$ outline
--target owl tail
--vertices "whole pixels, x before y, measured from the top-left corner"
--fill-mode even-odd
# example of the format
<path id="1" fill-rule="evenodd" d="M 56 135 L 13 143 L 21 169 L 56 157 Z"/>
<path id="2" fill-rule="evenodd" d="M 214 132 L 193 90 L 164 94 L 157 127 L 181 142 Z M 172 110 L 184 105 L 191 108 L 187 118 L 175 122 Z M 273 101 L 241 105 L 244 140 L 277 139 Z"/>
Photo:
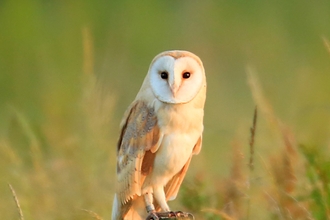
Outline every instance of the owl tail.
<path id="1" fill-rule="evenodd" d="M 115 194 L 113 203 L 112 212 L 112 220 L 145 220 L 147 216 L 146 213 L 143 200 L 141 197 L 134 201 L 132 201 L 132 200 L 125 204 L 122 204 L 120 200 L 118 199 L 117 194 Z"/>
<path id="2" fill-rule="evenodd" d="M 123 218 L 123 216 L 121 212 L 121 207 L 122 205 L 120 201 L 118 200 L 117 195 L 118 194 L 115 194 L 113 202 L 112 213 L 112 220 L 122 220 Z"/>

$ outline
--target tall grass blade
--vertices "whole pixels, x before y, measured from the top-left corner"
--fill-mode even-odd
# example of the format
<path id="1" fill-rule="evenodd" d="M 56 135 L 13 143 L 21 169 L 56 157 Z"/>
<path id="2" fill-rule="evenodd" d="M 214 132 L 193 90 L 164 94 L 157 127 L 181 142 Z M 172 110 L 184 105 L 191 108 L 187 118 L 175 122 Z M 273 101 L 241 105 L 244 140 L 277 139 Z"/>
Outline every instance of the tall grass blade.
<path id="1" fill-rule="evenodd" d="M 20 220 L 24 220 L 23 212 L 22 212 L 20 204 L 17 196 L 16 193 L 11 184 L 8 183 L 9 187 L 11 191 L 16 204 L 20 219 Z"/>

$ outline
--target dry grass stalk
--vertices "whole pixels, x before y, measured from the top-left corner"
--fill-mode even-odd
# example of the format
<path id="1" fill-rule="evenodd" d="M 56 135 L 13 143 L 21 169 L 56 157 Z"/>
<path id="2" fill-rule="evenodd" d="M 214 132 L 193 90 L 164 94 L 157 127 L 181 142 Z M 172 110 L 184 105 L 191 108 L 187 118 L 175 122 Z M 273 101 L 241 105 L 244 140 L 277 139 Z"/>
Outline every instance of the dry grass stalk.
<path id="1" fill-rule="evenodd" d="M 258 107 L 265 116 L 265 117 L 271 128 L 276 128 L 271 130 L 279 130 L 279 123 L 278 119 L 275 115 L 272 107 L 265 96 L 264 96 L 262 87 L 261 86 L 257 77 L 256 70 L 255 72 L 251 67 L 247 68 L 248 83 L 250 87 L 254 101 Z"/>
<path id="2" fill-rule="evenodd" d="M 93 75 L 94 71 L 94 62 L 93 53 L 94 49 L 92 37 L 90 30 L 90 28 L 86 27 L 85 26 L 82 30 L 83 50 L 83 56 L 84 54 L 83 61 L 83 71 L 85 75 Z"/>
<path id="3" fill-rule="evenodd" d="M 232 145 L 232 161 L 233 161 L 231 169 L 229 178 L 223 180 L 218 189 L 219 193 L 223 199 L 219 207 L 222 211 L 224 213 L 232 219 L 241 219 L 244 215 L 242 207 L 242 199 L 245 195 L 243 192 L 246 187 L 244 173 L 243 169 L 244 165 L 243 160 L 244 159 L 243 154 L 241 151 L 241 146 L 239 142 L 235 141 Z"/>
<path id="4" fill-rule="evenodd" d="M 222 217 L 224 220 L 235 220 L 237 219 L 230 216 L 226 213 L 225 212 L 214 209 L 212 209 L 206 208 L 208 209 L 203 209 L 202 212 L 207 212 L 215 214 Z"/>
<path id="5" fill-rule="evenodd" d="M 40 171 L 42 167 L 41 163 L 42 159 L 42 152 L 40 147 L 40 143 L 37 136 L 32 128 L 32 127 L 29 121 L 25 115 L 13 106 L 9 106 L 9 108 L 14 115 L 17 121 L 18 122 L 23 133 L 28 140 L 30 145 L 31 157 L 33 161 L 34 168 Z"/>
<path id="6" fill-rule="evenodd" d="M 249 167 L 251 171 L 254 169 L 254 160 L 253 162 L 254 150 L 255 134 L 256 130 L 257 114 L 257 107 L 255 107 L 253 120 L 253 124 L 251 128 L 250 129 L 250 135 L 251 133 L 249 145 L 250 147 L 250 152 Z"/>
<path id="7" fill-rule="evenodd" d="M 81 210 L 86 212 L 95 219 L 99 220 L 103 220 L 103 218 L 101 217 L 96 213 L 90 210 L 85 209 L 81 209 Z"/>
<path id="8" fill-rule="evenodd" d="M 267 197 L 272 211 L 279 219 L 311 219 L 311 213 L 308 212 L 304 203 L 295 199 L 293 195 L 296 188 L 297 179 L 294 167 L 295 167 L 297 156 L 297 145 L 293 134 L 276 115 L 271 105 L 263 94 L 263 91 L 258 80 L 255 72 L 249 68 L 248 71 L 248 80 L 252 93 L 254 99 L 269 124 L 272 131 L 276 133 L 276 140 L 279 140 L 278 144 L 284 147 L 279 155 L 274 156 L 270 158 L 270 172 L 273 179 L 274 189 L 267 193 Z M 328 49 L 330 44 L 325 38 L 324 41 Z"/>
<path id="9" fill-rule="evenodd" d="M 20 219 L 20 220 L 24 220 L 23 212 L 22 212 L 18 198 L 15 191 L 11 185 L 11 184 L 8 183 L 9 186 L 15 201 L 18 211 Z"/>
<path id="10" fill-rule="evenodd" d="M 296 182 L 297 180 L 294 169 L 296 161 L 296 149 L 295 145 L 296 145 L 293 135 L 290 131 L 291 130 L 287 129 L 282 128 L 281 133 L 282 131 L 282 137 L 284 145 L 285 148 L 283 149 L 281 154 L 277 160 L 272 160 L 273 164 L 274 174 L 273 172 L 274 177 L 278 184 L 279 185 L 281 186 L 281 190 L 286 193 L 292 193 L 294 190 L 296 186 Z M 278 163 L 279 160 L 282 163 Z"/>
<path id="11" fill-rule="evenodd" d="M 330 43 L 328 39 L 323 36 L 322 38 L 325 46 L 327 50 L 329 53 L 330 55 Z"/>
<path id="12" fill-rule="evenodd" d="M 272 170 L 272 175 L 275 181 L 275 186 L 277 187 L 275 190 L 275 198 L 280 206 L 280 210 L 282 211 L 282 215 L 296 219 L 302 219 L 305 217 L 311 215 L 305 210 L 307 210 L 302 203 L 294 199 L 292 195 L 295 191 L 297 179 L 294 168 L 296 163 L 296 158 L 297 154 L 296 149 L 296 142 L 293 134 L 287 127 L 286 129 L 282 124 L 280 133 L 281 132 L 282 136 L 281 137 L 283 141 L 284 147 L 281 154 L 276 157 L 271 158 Z"/>
<path id="13" fill-rule="evenodd" d="M 108 135 L 109 129 L 109 123 L 111 119 L 113 109 L 115 102 L 115 96 L 111 93 L 103 89 L 101 81 L 97 77 L 94 73 L 94 49 L 93 38 L 91 30 L 88 26 L 82 27 L 82 31 L 83 62 L 84 82 L 84 89 L 83 96 L 81 102 L 82 107 L 84 110 L 87 126 L 90 129 L 86 132 L 90 134 L 97 143 L 95 143 L 95 146 L 104 147 L 107 149 L 112 138 Z"/>

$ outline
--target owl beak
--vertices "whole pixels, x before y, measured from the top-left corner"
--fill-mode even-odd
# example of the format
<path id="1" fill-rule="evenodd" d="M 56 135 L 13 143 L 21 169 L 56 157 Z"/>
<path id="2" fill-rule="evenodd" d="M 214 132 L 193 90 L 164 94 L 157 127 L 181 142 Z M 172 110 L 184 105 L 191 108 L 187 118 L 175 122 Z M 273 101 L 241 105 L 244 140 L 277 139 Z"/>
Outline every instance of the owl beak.
<path id="1" fill-rule="evenodd" d="M 179 88 L 179 86 L 175 84 L 174 84 L 169 87 L 171 87 L 171 91 L 173 95 L 174 99 L 175 98 Z"/>
<path id="2" fill-rule="evenodd" d="M 179 89 L 180 85 L 180 79 L 177 79 L 176 74 L 172 73 L 174 74 L 170 74 L 169 77 L 168 83 L 172 94 L 173 96 L 173 98 L 175 98 Z"/>

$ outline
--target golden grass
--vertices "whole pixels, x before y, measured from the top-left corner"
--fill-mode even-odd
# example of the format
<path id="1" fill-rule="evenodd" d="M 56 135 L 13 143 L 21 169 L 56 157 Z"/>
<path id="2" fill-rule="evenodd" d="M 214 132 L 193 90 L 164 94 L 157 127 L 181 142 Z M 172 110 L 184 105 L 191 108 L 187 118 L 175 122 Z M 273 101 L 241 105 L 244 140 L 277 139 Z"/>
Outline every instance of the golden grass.
<path id="1" fill-rule="evenodd" d="M 308 171 L 300 168 L 316 153 L 309 154 L 309 152 L 302 153 L 294 134 L 289 127 L 276 115 L 272 106 L 264 94 L 255 70 L 248 68 L 248 80 L 255 103 L 259 111 L 255 108 L 250 129 L 250 140 L 244 143 L 235 139 L 232 143 L 232 155 L 230 172 L 227 178 L 215 179 L 213 194 L 209 194 L 205 189 L 207 184 L 201 176 L 196 178 L 192 187 L 187 185 L 189 181 L 184 183 L 181 193 L 181 206 L 194 214 L 197 219 L 282 219 L 321 219 L 317 215 L 329 217 L 329 211 L 327 181 L 327 174 L 322 164 L 312 164 L 313 158 L 309 164 L 315 167 L 313 180 L 308 183 Z M 20 174 L 10 181 L 25 183 L 17 186 L 23 198 L 22 204 L 25 210 L 29 210 L 26 219 L 46 219 L 50 216 L 56 216 L 60 218 L 83 219 L 103 219 L 110 215 L 114 182 L 108 177 L 113 175 L 115 163 L 113 149 L 108 147 L 115 145 L 113 137 L 108 135 L 107 127 L 111 121 L 111 114 L 113 110 L 115 101 L 114 97 L 101 92 L 97 81 L 92 74 L 86 74 L 83 83 L 85 88 L 81 98 L 82 119 L 84 128 L 79 135 L 84 137 L 80 138 L 70 133 L 59 142 L 48 142 L 51 147 L 49 152 L 42 149 L 42 142 L 25 115 L 13 107 L 9 108 L 16 123 L 17 128 L 26 143 L 28 154 L 21 156 L 13 146 L 10 139 L 1 139 L 0 149 L 4 158 L 2 162 L 16 170 Z M 277 150 L 265 155 L 260 153 L 258 141 L 261 137 L 258 124 L 260 120 L 264 120 L 271 134 L 269 142 L 273 142 L 272 146 L 277 145 Z M 23 219 L 22 209 L 14 189 L 10 186 L 20 218 Z M 316 212 L 311 208 L 320 203 L 324 209 Z M 313 197 L 312 193 L 316 190 L 321 197 Z M 84 211 L 89 215 L 81 215 L 76 209 Z M 100 158 L 104 158 L 102 164 L 98 163 Z M 85 199 L 77 202 L 77 197 Z M 63 210 L 63 214 L 59 213 L 58 209 Z"/>
<path id="2" fill-rule="evenodd" d="M 16 207 L 17 205 L 18 215 L 19 213 L 20 220 L 24 220 L 23 212 L 22 211 L 18 198 L 14 189 L 11 184 L 8 184 L 9 187 L 13 195 L 13 197 L 15 201 Z"/>
<path id="3" fill-rule="evenodd" d="M 85 209 L 81 209 L 81 210 L 86 212 L 92 217 L 97 220 L 103 220 L 103 218 L 101 217 L 96 213 L 92 211 Z"/>

